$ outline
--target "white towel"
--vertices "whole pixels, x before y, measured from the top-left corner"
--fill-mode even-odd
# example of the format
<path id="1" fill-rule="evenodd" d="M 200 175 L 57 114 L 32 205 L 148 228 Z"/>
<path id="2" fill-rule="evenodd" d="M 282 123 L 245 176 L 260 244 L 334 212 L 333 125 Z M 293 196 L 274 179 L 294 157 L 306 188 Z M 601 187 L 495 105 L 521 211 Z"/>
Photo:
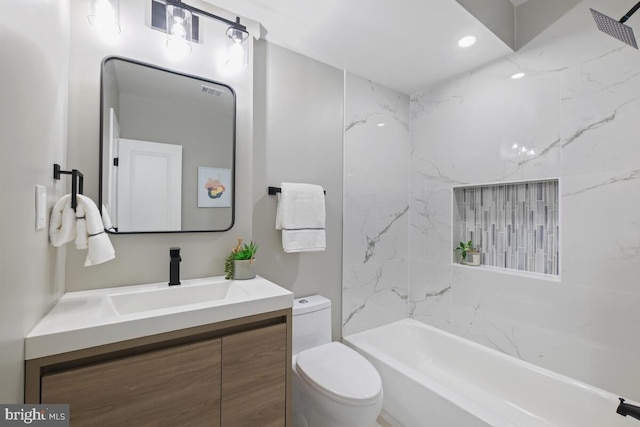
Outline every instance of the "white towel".
<path id="1" fill-rule="evenodd" d="M 102 211 L 102 218 L 105 230 L 112 232 L 116 231 L 112 223 L 111 216 L 110 218 L 109 212 L 105 205 L 103 203 L 101 213 Z"/>
<path id="2" fill-rule="evenodd" d="M 318 251 L 323 251 L 326 247 L 325 222 L 325 200 L 324 191 L 321 186 L 310 184 L 288 183 L 282 183 L 277 205 L 276 220 L 276 229 L 282 230 L 282 240 L 284 253 Z"/>
<path id="3" fill-rule="evenodd" d="M 49 237 L 51 242 L 54 247 L 58 247 L 76 239 L 76 215 L 71 206 L 71 195 L 64 195 L 56 203 L 53 208 L 50 219 L 49 232 Z"/>
<path id="4" fill-rule="evenodd" d="M 324 229 L 320 230 L 314 229 L 316 230 L 282 230 L 282 239 L 283 249 L 285 253 L 304 252 L 324 251 L 326 248 L 326 238 Z"/>
<path id="5" fill-rule="evenodd" d="M 105 232 L 103 222 L 95 203 L 88 197 L 81 195 L 77 195 L 77 206 L 75 212 L 71 206 L 71 195 L 64 195 L 55 205 L 51 215 L 49 232 L 50 240 L 53 246 L 58 247 L 75 239 L 75 245 L 77 249 L 88 249 L 87 257 L 84 265 L 89 266 L 99 264 L 115 258 L 115 252 L 108 236 Z"/>

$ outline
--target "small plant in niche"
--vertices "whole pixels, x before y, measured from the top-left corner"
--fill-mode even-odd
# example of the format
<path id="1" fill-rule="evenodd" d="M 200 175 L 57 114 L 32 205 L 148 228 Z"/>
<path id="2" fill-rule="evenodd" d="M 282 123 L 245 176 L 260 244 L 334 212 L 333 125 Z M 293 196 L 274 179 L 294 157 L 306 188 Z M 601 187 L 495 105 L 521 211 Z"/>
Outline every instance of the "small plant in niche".
<path id="1" fill-rule="evenodd" d="M 235 274 L 236 265 L 236 261 L 249 261 L 249 265 L 253 264 L 258 247 L 253 241 L 243 244 L 243 239 L 238 237 L 237 243 L 230 254 L 225 261 L 225 279 L 240 278 Z M 242 277 L 245 278 L 252 278 L 250 277 Z"/>
<path id="2" fill-rule="evenodd" d="M 476 266 L 480 264 L 480 255 L 478 251 L 473 247 L 473 241 L 469 240 L 468 242 L 459 242 L 459 246 L 454 249 L 460 252 L 461 258 L 461 263 L 463 264 L 472 265 Z M 467 258 L 468 254 L 471 257 Z"/>

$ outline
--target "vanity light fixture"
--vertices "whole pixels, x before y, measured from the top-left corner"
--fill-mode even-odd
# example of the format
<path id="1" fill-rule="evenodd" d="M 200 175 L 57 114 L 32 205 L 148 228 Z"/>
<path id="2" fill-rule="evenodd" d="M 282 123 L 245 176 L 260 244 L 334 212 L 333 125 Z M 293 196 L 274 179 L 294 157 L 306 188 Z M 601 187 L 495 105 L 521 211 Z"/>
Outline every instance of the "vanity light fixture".
<path id="1" fill-rule="evenodd" d="M 167 32 L 167 47 L 171 48 L 175 41 L 182 45 L 183 50 L 185 44 L 190 45 L 186 52 L 190 52 L 191 48 L 190 44 L 192 33 L 192 29 L 182 25 L 187 23 L 187 13 L 190 25 L 192 14 L 209 18 L 229 25 L 225 35 L 229 38 L 229 46 L 227 50 L 228 58 L 225 65 L 232 67 L 246 67 L 248 64 L 248 49 L 244 42 L 248 39 L 249 35 L 246 26 L 240 24 L 240 18 L 236 17 L 236 21 L 232 21 L 189 5 L 179 0 L 166 0 Z"/>
<path id="2" fill-rule="evenodd" d="M 458 42 L 459 47 L 466 48 L 472 46 L 476 41 L 476 37 L 471 35 L 461 38 Z"/>
<path id="3" fill-rule="evenodd" d="M 88 0 L 88 20 L 91 25 L 96 27 L 98 31 L 104 34 L 119 34 L 121 31 L 119 20 L 119 0 Z"/>

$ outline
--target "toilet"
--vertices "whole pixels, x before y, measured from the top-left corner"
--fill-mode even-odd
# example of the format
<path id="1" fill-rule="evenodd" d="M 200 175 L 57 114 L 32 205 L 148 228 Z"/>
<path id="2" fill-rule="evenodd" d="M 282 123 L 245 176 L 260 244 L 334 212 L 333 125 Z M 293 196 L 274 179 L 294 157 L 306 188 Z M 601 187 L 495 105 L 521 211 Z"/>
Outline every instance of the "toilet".
<path id="1" fill-rule="evenodd" d="M 293 415 L 294 427 L 368 427 L 374 424 L 382 408 L 383 397 L 382 382 L 379 374 L 370 362 L 354 350 L 338 342 L 331 342 L 331 301 L 319 294 L 293 300 Z"/>

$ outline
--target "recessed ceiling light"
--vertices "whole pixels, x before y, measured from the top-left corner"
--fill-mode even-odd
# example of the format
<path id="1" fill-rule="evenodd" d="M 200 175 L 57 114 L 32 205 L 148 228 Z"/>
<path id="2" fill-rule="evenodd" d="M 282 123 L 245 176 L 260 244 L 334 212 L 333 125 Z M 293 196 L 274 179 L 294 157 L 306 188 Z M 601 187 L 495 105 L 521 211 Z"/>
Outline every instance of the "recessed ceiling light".
<path id="1" fill-rule="evenodd" d="M 381 122 L 376 125 L 379 127 L 384 127 L 385 125 L 385 123 Z"/>
<path id="2" fill-rule="evenodd" d="M 472 46 L 476 41 L 476 37 L 469 35 L 471 36 L 466 36 L 462 38 L 457 42 L 459 46 L 464 48 Z"/>
<path id="3" fill-rule="evenodd" d="M 525 73 L 521 72 L 519 72 L 514 74 L 510 77 L 513 79 L 519 79 L 525 76 Z"/>

